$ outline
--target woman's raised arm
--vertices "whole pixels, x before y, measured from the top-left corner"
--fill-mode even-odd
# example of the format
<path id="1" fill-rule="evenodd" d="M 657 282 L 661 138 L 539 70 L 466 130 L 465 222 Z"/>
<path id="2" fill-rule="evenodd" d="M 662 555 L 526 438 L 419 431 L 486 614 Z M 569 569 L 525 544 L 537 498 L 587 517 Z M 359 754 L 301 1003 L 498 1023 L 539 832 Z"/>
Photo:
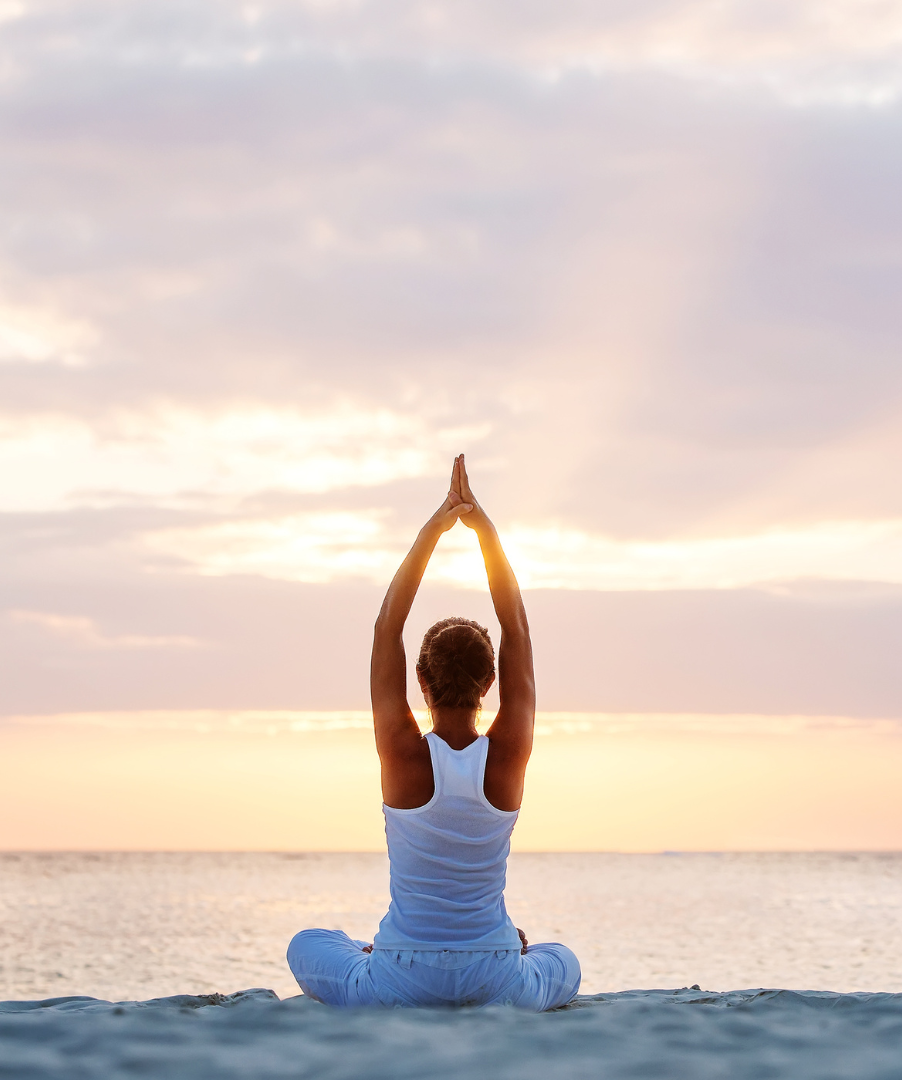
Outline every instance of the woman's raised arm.
<path id="1" fill-rule="evenodd" d="M 403 642 L 403 630 L 428 562 L 441 535 L 452 527 L 461 515 L 473 508 L 460 497 L 459 459 L 455 459 L 451 485 L 447 498 L 420 531 L 411 549 L 391 582 L 375 625 L 371 665 L 371 693 L 377 750 L 383 762 L 404 757 L 416 752 L 420 741 L 420 733 L 407 699 L 406 684 L 406 660 Z"/>
<path id="2" fill-rule="evenodd" d="M 487 732 L 496 758 L 513 780 L 519 775 L 519 793 L 514 800 L 517 806 L 522 795 L 522 779 L 532 747 L 536 697 L 531 640 L 525 609 L 516 578 L 504 552 L 495 527 L 472 495 L 463 458 L 461 454 L 456 463 L 455 475 L 459 485 L 451 488 L 472 509 L 461 517 L 461 521 L 476 532 L 485 564 L 490 592 L 501 630 L 498 657 L 498 676 L 500 707 L 495 720 Z"/>

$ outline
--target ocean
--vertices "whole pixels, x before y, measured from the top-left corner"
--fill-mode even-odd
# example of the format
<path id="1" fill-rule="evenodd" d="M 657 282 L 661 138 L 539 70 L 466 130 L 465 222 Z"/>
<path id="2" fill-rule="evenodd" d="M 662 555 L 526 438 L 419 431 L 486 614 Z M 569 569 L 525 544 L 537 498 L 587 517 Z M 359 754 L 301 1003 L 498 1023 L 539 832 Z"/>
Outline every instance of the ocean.
<path id="1" fill-rule="evenodd" d="M 583 994 L 698 985 L 713 992 L 765 987 L 802 990 L 902 992 L 902 854 L 860 853 L 514 854 L 510 861 L 507 900 L 511 916 L 533 942 L 557 939 L 573 948 L 583 964 Z M 267 988 L 282 998 L 299 993 L 283 961 L 287 942 L 298 929 L 314 926 L 345 929 L 352 937 L 371 939 L 388 902 L 387 860 L 374 853 L 11 853 L 0 854 L 0 999 L 15 1000 L 84 995 L 113 1001 Z"/>

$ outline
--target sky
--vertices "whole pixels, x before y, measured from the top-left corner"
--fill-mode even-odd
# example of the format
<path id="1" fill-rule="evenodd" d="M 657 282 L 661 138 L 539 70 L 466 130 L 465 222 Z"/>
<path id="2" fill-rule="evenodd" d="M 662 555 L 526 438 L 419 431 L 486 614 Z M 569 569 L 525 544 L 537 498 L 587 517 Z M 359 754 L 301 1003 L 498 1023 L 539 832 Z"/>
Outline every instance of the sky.
<path id="1" fill-rule="evenodd" d="M 466 451 L 474 490 L 500 529 L 523 586 L 534 632 L 540 709 L 591 713 L 839 717 L 863 722 L 902 719 L 897 643 L 902 635 L 902 202 L 902 4 L 897 0 L 554 0 L 228 2 L 224 0 L 0 0 L 0 716 L 8 734 L 23 717 L 205 710 L 366 710 L 370 630 L 386 584 L 420 525 L 443 498 L 454 453 Z M 493 623 L 472 533 L 457 528 L 441 544 L 411 619 L 411 643 L 433 619 L 453 611 Z"/>
<path id="2" fill-rule="evenodd" d="M 364 711 L 331 712 L 168 710 L 33 717 L 9 721 L 0 733 L 0 850 L 254 850 L 385 851 L 385 839 L 371 715 Z M 902 723 L 809 717 L 540 713 L 522 809 L 511 840 L 514 851 L 709 851 L 902 850 Z"/>

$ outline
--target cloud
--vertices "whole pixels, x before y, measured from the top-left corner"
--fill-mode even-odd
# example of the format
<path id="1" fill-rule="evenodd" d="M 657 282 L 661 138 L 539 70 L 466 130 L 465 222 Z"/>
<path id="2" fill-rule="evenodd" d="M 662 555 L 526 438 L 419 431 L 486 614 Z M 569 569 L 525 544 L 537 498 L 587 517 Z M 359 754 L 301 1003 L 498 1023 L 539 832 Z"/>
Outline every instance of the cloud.
<path id="1" fill-rule="evenodd" d="M 337 512 L 301 513 L 290 518 L 252 522 L 229 522 L 192 528 L 167 529 L 147 534 L 144 540 L 151 553 L 165 555 L 205 575 L 254 574 L 275 579 L 308 582 L 330 582 L 344 578 L 389 581 L 404 555 L 381 543 L 380 512 Z"/>
<path id="2" fill-rule="evenodd" d="M 536 717 L 536 737 L 594 734 L 670 737 L 679 734 L 720 738 L 759 736 L 791 738 L 806 734 L 867 734 L 892 737 L 902 733 L 902 720 L 831 716 L 769 716 L 736 714 L 718 715 L 667 713 L 612 713 L 582 712 L 539 712 Z M 223 737 L 228 735 L 269 737 L 285 733 L 309 734 L 354 730 L 373 731 L 372 711 L 362 710 L 293 711 L 289 710 L 206 710 L 193 710 L 76 712 L 72 713 L 0 716 L 0 726 L 15 727 L 103 728 L 125 731 L 189 732 Z M 416 720 L 424 730 L 429 730 L 428 710 L 413 710 Z"/>
<path id="3" fill-rule="evenodd" d="M 103 3 L 63 3 L 50 6 L 5 4 L 5 17 L 21 22 L 15 43 L 41 52 L 48 29 L 64 34 L 68 51 L 113 56 L 136 67 L 165 63 L 187 69 L 255 68 L 283 54 L 333 57 L 350 64 L 375 56 L 427 58 L 435 62 L 466 58 L 520 67 L 546 80 L 574 68 L 595 72 L 658 69 L 719 82 L 752 80 L 782 88 L 785 83 L 834 88 L 834 96 L 837 88 L 858 88 L 862 93 L 851 100 L 882 101 L 876 92 L 889 82 L 902 50 L 902 19 L 895 4 L 874 0 L 795 0 L 791 3 L 732 0 L 717 4 L 690 3 L 685 0 L 654 0 L 587 5 L 579 0 L 563 0 L 552 8 L 509 0 L 438 2 L 425 5 L 408 0 L 295 3 L 283 0 L 252 4 L 195 0 L 191 5 L 159 1 L 152 17 L 139 5 L 112 19 Z"/>
<path id="4" fill-rule="evenodd" d="M 206 578 L 160 571 L 153 575 L 89 576 L 71 564 L 53 580 L 0 580 L 1 607 L 91 620 L 106 636 L 185 637 L 205 641 L 205 648 L 85 648 L 75 638 L 0 617 L 0 639 L 4 668 L 0 715 L 148 710 L 293 711 L 367 709 L 371 630 L 383 595 L 378 587 L 362 583 L 309 584 L 269 581 L 256 576 Z M 899 587 L 853 588 L 823 585 L 815 589 L 611 592 L 536 590 L 524 594 L 534 643 L 540 710 L 620 713 L 727 713 L 902 718 L 902 686 L 898 677 L 898 643 L 902 629 L 902 591 Z M 427 585 L 416 602 L 406 636 L 410 663 L 424 629 L 441 617 L 457 613 L 481 620 L 499 638 L 488 595 Z"/>
<path id="5" fill-rule="evenodd" d="M 748 530 L 771 526 L 768 494 L 839 445 L 871 442 L 859 465 L 781 493 L 781 513 L 817 521 L 844 515 L 892 517 L 901 509 L 886 472 L 902 410 L 895 289 L 902 235 L 896 198 L 897 113 L 806 114 L 742 96 L 706 96 L 657 76 L 615 76 L 552 86 L 543 94 L 507 68 L 491 74 L 400 61 L 399 83 L 334 58 L 263 66 L 235 87 L 229 67 L 182 76 L 169 67 L 115 64 L 101 50 L 95 75 L 105 91 L 85 100 L 79 72 L 50 64 L 38 99 L 30 85 L 8 90 L 7 151 L 21 165 L 4 190 L 7 276 L 25 298 L 38 291 L 98 329 L 91 369 L 78 372 L 6 365 L 0 375 L 4 413 L 33 418 L 51 403 L 69 419 L 107 428 L 127 412 L 149 431 L 168 412 L 340 411 L 342 400 L 359 413 L 386 408 L 420 440 L 424 422 L 492 429 L 479 448 L 510 463 L 504 483 L 485 489 L 499 507 L 524 501 L 516 463 L 531 454 L 530 485 L 541 484 L 540 506 L 576 526 L 637 538 L 684 531 L 701 518 Z M 383 436 L 374 432 L 370 452 L 382 453 Z M 133 456 L 136 485 L 147 468 Z M 117 127 L 115 108 L 132 119 Z"/>
<path id="6" fill-rule="evenodd" d="M 13 608 L 94 620 L 109 633 L 165 637 L 147 581 L 179 580 L 234 599 L 237 580 L 292 590 L 285 580 L 382 582 L 442 494 L 451 453 L 468 450 L 477 493 L 497 519 L 530 585 L 566 590 L 727 589 L 815 574 L 824 578 L 898 581 L 896 526 L 902 510 L 895 463 L 902 448 L 900 125 L 902 121 L 902 19 L 896 5 L 858 0 L 603 3 L 415 2 L 108 3 L 57 1 L 0 7 L 0 362 L 0 501 L 10 554 L 5 589 L 52 581 L 72 607 L 39 593 L 9 599 Z M 435 581 L 475 581 L 482 572 L 454 539 L 434 568 Z M 134 587 L 137 607 L 115 625 L 92 611 L 87 583 L 101 595 Z M 169 673 L 193 704 L 217 691 L 215 670 Z M 138 650 L 120 651 L 136 694 L 155 693 Z M 64 636 L 40 631 L 55 664 Z M 39 635 L 37 624 L 16 624 L 15 633 Z"/>
<path id="7" fill-rule="evenodd" d="M 13 609 L 6 614 L 14 624 L 33 626 L 52 635 L 59 636 L 77 647 L 95 650 L 197 648 L 205 644 L 196 638 L 180 635 L 153 636 L 130 634 L 107 635 L 101 630 L 93 619 L 86 617 Z"/>
<path id="8" fill-rule="evenodd" d="M 82 321 L 63 318 L 49 310 L 0 307 L 0 364 L 22 363 L 35 364 L 53 363 L 79 368 L 90 362 L 85 351 L 96 341 L 96 333 L 91 326 Z"/>
<path id="9" fill-rule="evenodd" d="M 773 531 L 757 535 L 656 542 L 626 542 L 574 530 L 511 525 L 505 532 L 505 547 L 523 588 L 628 591 L 648 589 L 735 589 L 807 578 L 825 581 L 902 583 L 902 520 L 826 523 L 805 529 Z M 142 539 L 152 553 L 160 553 L 205 575 L 255 574 L 279 580 L 324 583 L 361 578 L 386 587 L 404 555 L 409 539 L 386 522 L 387 510 L 353 511 L 309 512 L 276 519 L 238 521 L 149 531 Z M 458 527 L 443 540 L 429 564 L 428 580 L 456 587 L 483 589 L 486 575 L 474 536 Z"/>
<path id="10" fill-rule="evenodd" d="M 22 420 L 0 420 L 0 510 L 30 512 L 150 501 L 155 504 L 207 508 L 218 499 L 226 506 L 261 492 L 316 493 L 338 488 L 378 486 L 399 479 L 450 474 L 451 448 L 483 439 L 490 429 L 488 423 L 431 428 L 425 417 L 338 403 L 334 409 L 308 412 L 290 408 L 235 407 L 207 413 L 170 404 L 143 411 L 122 411 L 108 416 L 102 426 L 67 415 L 38 415 Z"/>
<path id="11" fill-rule="evenodd" d="M 314 733 L 350 730 L 371 730 L 373 725 L 372 712 L 355 710 L 319 712 L 283 710 L 240 710 L 226 711 L 208 710 L 180 710 L 113 712 L 80 712 L 31 716 L 9 716 L 0 718 L 7 726 L 26 725 L 30 726 L 95 727 L 123 730 L 187 731 L 208 734 L 258 734 L 267 737 L 281 732 Z"/>

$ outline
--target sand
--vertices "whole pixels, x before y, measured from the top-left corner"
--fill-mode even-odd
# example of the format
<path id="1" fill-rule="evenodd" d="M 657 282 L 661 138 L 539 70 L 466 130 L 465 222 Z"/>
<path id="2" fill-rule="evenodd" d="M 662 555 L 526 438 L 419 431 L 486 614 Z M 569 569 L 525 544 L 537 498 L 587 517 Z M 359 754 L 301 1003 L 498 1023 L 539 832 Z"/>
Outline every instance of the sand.
<path id="1" fill-rule="evenodd" d="M 53 999 L 34 1003 L 0 1003 L 0 1076 L 24 1080 L 115 1080 L 139 1076 L 175 1080 L 310 1078 L 324 1080 L 509 1080 L 664 1078 L 668 1080 L 762 1080 L 767 1077 L 794 1080 L 897 1080 L 902 1074 L 902 994 L 847 995 L 764 990 L 718 994 L 695 990 L 651 990 L 582 997 L 568 1009 L 538 1016 L 497 1007 L 481 1010 L 334 1010 L 300 996 L 281 1001 L 271 991 L 258 988 L 226 997 L 188 996 L 115 1004 L 88 998 Z"/>

